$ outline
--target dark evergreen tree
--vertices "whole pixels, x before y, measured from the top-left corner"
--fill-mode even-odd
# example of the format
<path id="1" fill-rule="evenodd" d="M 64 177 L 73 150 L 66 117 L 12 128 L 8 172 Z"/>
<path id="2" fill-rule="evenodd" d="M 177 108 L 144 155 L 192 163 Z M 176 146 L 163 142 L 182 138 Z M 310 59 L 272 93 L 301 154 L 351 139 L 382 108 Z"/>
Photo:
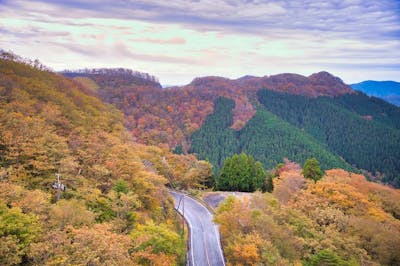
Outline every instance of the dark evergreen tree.
<path id="1" fill-rule="evenodd" d="M 221 169 L 216 181 L 217 188 L 218 190 L 233 191 L 237 191 L 252 192 L 256 190 L 265 190 L 266 173 L 260 162 L 254 160 L 254 158 L 243 153 L 239 155 L 236 154 L 231 157 L 226 159 Z"/>
<path id="2" fill-rule="evenodd" d="M 125 180 L 121 179 L 120 179 L 118 180 L 117 180 L 113 187 L 113 190 L 119 193 L 127 194 L 129 192 L 129 188 L 127 182 Z"/>
<path id="3" fill-rule="evenodd" d="M 175 154 L 183 154 L 183 150 L 182 145 L 178 145 L 171 151 Z"/>
<path id="4" fill-rule="evenodd" d="M 321 179 L 323 174 L 320 168 L 318 160 L 316 158 L 312 158 L 310 159 L 309 159 L 305 162 L 302 173 L 304 176 L 306 178 L 314 180 L 314 182 L 316 182 L 320 179 Z"/>
<path id="5" fill-rule="evenodd" d="M 308 266 L 350 266 L 351 264 L 347 262 L 340 258 L 337 254 L 332 251 L 331 251 L 327 249 L 320 251 L 311 258 L 310 261 L 304 263 L 303 265 Z"/>
<path id="6" fill-rule="evenodd" d="M 273 184 L 273 175 L 269 172 L 268 171 L 266 178 L 265 177 L 264 187 L 262 189 L 263 192 L 272 192 L 274 187 Z"/>

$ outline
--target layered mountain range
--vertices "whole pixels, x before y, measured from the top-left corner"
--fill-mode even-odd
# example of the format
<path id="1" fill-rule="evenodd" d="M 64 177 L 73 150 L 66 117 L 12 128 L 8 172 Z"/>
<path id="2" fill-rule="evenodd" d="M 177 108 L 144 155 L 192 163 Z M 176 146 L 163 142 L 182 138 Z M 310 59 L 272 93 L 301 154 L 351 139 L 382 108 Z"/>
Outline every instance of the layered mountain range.
<path id="1" fill-rule="evenodd" d="M 325 72 L 306 77 L 290 74 L 259 78 L 249 76 L 234 80 L 215 77 L 199 78 L 186 86 L 163 89 L 154 76 L 125 69 L 98 69 L 64 73 L 66 77 L 51 71 L 36 61 L 26 60 L 0 50 L 0 265 L 55 265 L 67 263 L 81 265 L 186 265 L 186 235 L 179 216 L 174 213 L 172 198 L 168 196 L 167 186 L 193 192 L 198 197 L 220 200 L 226 197 L 215 212 L 214 221 L 218 223 L 227 264 L 313 265 L 399 265 L 400 257 L 396 248 L 400 243 L 400 194 L 398 189 L 368 181 L 359 173 L 398 186 L 399 160 L 399 108 L 373 97 L 353 91 L 337 78 Z M 255 177 L 250 165 L 257 166 L 258 180 L 269 181 L 271 192 L 235 193 L 237 197 L 227 197 L 230 193 L 202 189 L 213 185 L 212 162 L 216 174 L 226 157 L 242 151 L 255 157 L 242 154 L 228 161 L 233 172 L 246 174 L 246 179 Z M 326 171 L 323 177 L 316 182 L 305 177 L 300 162 L 316 156 L 323 169 L 342 167 Z M 257 160 L 273 171 L 266 173 Z"/>
<path id="2" fill-rule="evenodd" d="M 246 76 L 234 80 L 215 76 L 196 78 L 188 85 L 177 87 L 164 88 L 150 75 L 133 75 L 121 70 L 111 70 L 101 72 L 92 70 L 66 73 L 97 94 L 102 100 L 113 104 L 125 114 L 125 124 L 137 141 L 146 144 L 158 145 L 184 153 L 195 153 L 202 159 L 207 159 L 214 165 L 214 169 L 217 173 L 225 158 L 235 153 L 246 152 L 252 155 L 270 169 L 287 158 L 302 164 L 308 157 L 315 157 L 320 160 L 324 169 L 339 167 L 355 171 L 362 170 L 372 178 L 398 186 L 400 169 L 400 109 L 382 100 L 354 90 L 337 77 L 327 72 L 318 72 L 307 77 L 296 74 L 283 74 L 260 77 Z"/>

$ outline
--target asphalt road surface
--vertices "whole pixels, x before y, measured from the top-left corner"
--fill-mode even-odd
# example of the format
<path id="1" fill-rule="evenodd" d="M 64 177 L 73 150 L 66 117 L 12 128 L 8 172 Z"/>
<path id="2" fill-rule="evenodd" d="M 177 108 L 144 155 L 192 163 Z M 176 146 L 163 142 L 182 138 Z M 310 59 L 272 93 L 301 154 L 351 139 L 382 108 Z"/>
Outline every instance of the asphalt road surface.
<path id="1" fill-rule="evenodd" d="M 175 207 L 184 217 L 187 222 L 190 229 L 190 234 L 189 247 L 187 257 L 187 265 L 194 266 L 216 266 L 225 265 L 222 249 L 221 249 L 219 232 L 217 226 L 213 222 L 213 216 L 208 209 L 198 202 L 182 193 L 171 191 L 171 195 L 175 198 Z"/>

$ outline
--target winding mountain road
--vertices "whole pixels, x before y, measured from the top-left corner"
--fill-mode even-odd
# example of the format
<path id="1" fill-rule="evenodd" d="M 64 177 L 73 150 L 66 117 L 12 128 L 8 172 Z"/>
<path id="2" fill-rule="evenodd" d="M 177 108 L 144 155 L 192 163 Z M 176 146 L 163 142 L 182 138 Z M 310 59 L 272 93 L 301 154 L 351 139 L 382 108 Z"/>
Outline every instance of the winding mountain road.
<path id="1" fill-rule="evenodd" d="M 190 243 L 187 256 L 187 265 L 192 266 L 224 266 L 225 264 L 222 249 L 221 249 L 219 232 L 216 224 L 213 223 L 213 217 L 209 210 L 202 205 L 202 204 L 180 192 L 170 191 L 175 200 L 175 207 L 184 217 L 187 222 L 190 229 Z"/>

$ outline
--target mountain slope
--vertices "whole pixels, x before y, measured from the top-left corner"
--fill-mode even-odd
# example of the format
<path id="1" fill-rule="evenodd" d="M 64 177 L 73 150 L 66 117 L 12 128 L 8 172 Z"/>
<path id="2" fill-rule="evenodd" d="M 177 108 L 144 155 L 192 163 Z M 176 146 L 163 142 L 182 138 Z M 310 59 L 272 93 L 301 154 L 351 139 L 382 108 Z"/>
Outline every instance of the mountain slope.
<path id="1" fill-rule="evenodd" d="M 213 113 L 207 116 L 206 121 L 200 129 L 192 134 L 191 139 L 191 145 L 190 152 L 197 154 L 199 158 L 206 159 L 214 165 L 214 170 L 216 173 L 221 166 L 222 166 L 224 159 L 231 156 L 239 151 L 239 142 L 236 131 L 231 128 L 233 119 L 232 110 L 236 104 L 232 99 L 228 99 L 223 97 L 219 97 L 215 101 Z"/>
<path id="2" fill-rule="evenodd" d="M 208 77 L 196 78 L 186 86 L 161 89 L 159 84 L 146 81 L 138 81 L 135 75 L 135 80 L 124 73 L 116 73 L 112 77 L 104 70 L 100 72 L 91 70 L 76 73 L 67 71 L 66 75 L 72 76 L 82 83 L 81 77 L 89 78 L 98 86 L 98 95 L 105 101 L 113 104 L 123 111 L 126 117 L 126 125 L 138 142 L 149 144 L 167 143 L 171 149 L 177 145 L 182 145 L 185 152 L 190 148 L 190 135 L 202 126 L 207 115 L 213 112 L 213 101 L 220 96 L 229 97 L 235 101 L 235 107 L 233 111 L 233 120 L 232 129 L 240 130 L 256 112 L 253 104 L 257 101 L 256 92 L 261 88 L 269 87 L 275 90 L 314 97 L 324 95 L 332 96 L 352 93 L 352 90 L 339 79 L 326 72 L 317 73 L 307 77 L 295 74 L 283 74 L 260 77 L 245 77 L 234 80 L 220 77 Z M 113 82 L 105 82 L 112 78 Z M 89 82 L 83 81 L 84 85 Z"/>
<path id="3" fill-rule="evenodd" d="M 304 164 L 307 159 L 314 157 L 318 159 L 323 169 L 339 168 L 351 170 L 353 168 L 337 155 L 330 151 L 328 147 L 320 143 L 310 135 L 295 128 L 291 125 L 278 117 L 267 111 L 263 108 L 259 108 L 254 116 L 239 133 L 239 137 L 241 141 L 241 150 L 252 155 L 259 160 L 269 169 L 282 162 L 283 157 L 284 158 Z"/>
<path id="4" fill-rule="evenodd" d="M 399 209 L 400 191 L 389 187 L 367 181 L 364 176 L 352 173 L 339 169 L 328 170 L 323 178 L 317 182 L 305 179 L 301 173 L 301 167 L 288 161 L 277 173 L 278 177 L 274 179 L 274 192 L 270 193 L 261 193 L 245 194 L 227 197 L 219 206 L 216 212 L 215 220 L 219 225 L 227 264 L 236 265 L 337 265 L 345 266 L 354 265 L 400 265 L 400 254 L 397 249 L 400 244 L 400 232 Z"/>
<path id="5" fill-rule="evenodd" d="M 351 94 L 347 94 L 337 97 L 335 97 L 333 103 L 348 110 L 361 116 L 366 119 L 375 121 L 400 130 L 400 108 L 397 107 L 379 98 L 367 96 L 367 95 L 361 92 Z"/>
<path id="6" fill-rule="evenodd" d="M 196 78 L 187 86 L 162 89 L 158 83 L 150 84 L 127 80 L 123 74 L 118 78 L 113 77 L 112 87 L 107 84 L 107 75 L 88 73 L 84 77 L 92 80 L 98 87 L 96 94 L 105 101 L 112 103 L 124 112 L 126 120 L 125 124 L 138 142 L 157 145 L 172 149 L 201 153 L 201 158 L 208 158 L 217 169 L 225 158 L 234 152 L 243 150 L 247 144 L 240 141 L 240 133 L 258 112 L 257 121 L 268 121 L 267 117 L 271 112 L 290 124 L 277 123 L 274 136 L 279 136 L 278 131 L 291 132 L 274 139 L 278 143 L 285 143 L 284 137 L 291 138 L 290 144 L 297 138 L 295 145 L 281 146 L 282 150 L 269 146 L 271 153 L 267 156 L 259 152 L 258 156 L 263 157 L 265 166 L 272 167 L 272 162 L 279 162 L 286 156 L 303 163 L 305 154 L 319 156 L 324 151 L 336 158 L 343 157 L 341 166 L 349 169 L 344 160 L 358 168 L 364 169 L 379 176 L 386 182 L 399 185 L 398 179 L 399 171 L 397 160 L 398 156 L 397 147 L 400 122 L 400 112 L 398 108 L 379 99 L 354 91 L 338 78 L 326 72 L 320 72 L 307 77 L 294 74 L 283 74 L 261 77 L 246 76 L 235 80 L 219 77 Z M 215 109 L 214 101 L 220 96 L 233 100 L 232 118 L 226 116 L 216 127 L 211 121 L 217 117 L 220 110 Z M 336 159 L 329 163 L 326 155 L 322 162 L 325 167 L 336 167 L 340 165 Z M 265 96 L 262 101 L 257 91 L 267 87 L 271 92 L 270 96 Z M 261 115 L 261 106 L 268 112 Z M 210 149 L 206 149 L 206 142 L 210 143 Z M 253 120 L 250 127 L 256 127 Z M 281 98 L 278 93 L 286 93 Z M 115 83 L 119 78 L 123 82 Z M 247 141 L 251 143 L 251 135 Z M 311 103 L 311 109 L 306 106 Z M 258 145 L 254 142 L 252 148 Z M 256 151 L 251 148 L 250 153 Z"/>
<path id="7" fill-rule="evenodd" d="M 165 186 L 167 179 L 143 165 L 143 159 L 161 160 L 164 155 L 169 163 L 172 154 L 162 153 L 158 148 L 135 144 L 123 125 L 123 115 L 116 108 L 101 101 L 89 90 L 70 79 L 32 66 L 14 57 L 2 54 L 0 64 L 0 265 L 54 265 L 66 262 L 78 265 L 119 264 L 124 265 L 174 263 L 184 260 L 185 250 L 184 240 L 178 234 L 179 227 L 173 215 L 173 206 Z M 54 188 L 57 173 L 61 173 L 61 181 L 67 189 L 58 193 Z M 189 164 L 196 164 L 195 160 L 187 159 Z M 162 243 L 171 243 L 172 248 Z"/>
<path id="8" fill-rule="evenodd" d="M 310 157 L 317 157 L 320 161 L 324 169 L 339 167 L 347 169 L 351 169 L 351 167 L 329 151 L 314 138 L 275 116 L 260 106 L 257 110 L 256 114 L 250 120 L 240 131 L 235 131 L 230 128 L 232 121 L 232 110 L 234 107 L 234 101 L 226 98 L 217 98 L 215 102 L 214 112 L 207 117 L 205 122 L 200 130 L 196 131 L 191 138 L 192 145 L 190 152 L 196 153 L 202 159 L 208 159 L 215 167 L 216 172 L 222 166 L 224 159 L 231 156 L 236 153 L 245 152 L 254 156 L 254 158 L 262 163 L 266 168 L 271 169 L 281 162 L 284 158 L 303 163 Z"/>
<path id="9" fill-rule="evenodd" d="M 384 100 L 397 106 L 400 106 L 400 83 L 393 81 L 373 81 L 369 80 L 358 83 L 349 85 L 355 90 L 362 91 L 368 95 L 378 97 L 384 99 Z"/>
<path id="10" fill-rule="evenodd" d="M 281 118 L 302 130 L 314 136 L 317 140 L 326 145 L 333 152 L 341 156 L 355 167 L 368 170 L 374 173 L 378 172 L 384 174 L 383 181 L 399 186 L 400 163 L 398 159 L 400 156 L 400 130 L 390 125 L 398 126 L 399 112 L 398 108 L 388 109 L 395 113 L 383 113 L 387 116 L 384 119 L 379 116 L 375 116 L 375 112 L 380 113 L 383 109 L 369 110 L 371 115 L 366 117 L 354 112 L 353 105 L 350 104 L 346 105 L 342 104 L 350 99 L 343 100 L 347 95 L 332 98 L 324 97 L 312 98 L 275 92 L 268 90 L 260 90 L 258 94 L 260 102 L 269 110 Z M 347 106 L 350 110 L 342 107 Z M 357 103 L 354 108 L 357 109 Z"/>
<path id="11" fill-rule="evenodd" d="M 217 171 L 225 159 L 235 153 L 245 152 L 252 155 L 258 160 L 262 162 L 266 168 L 272 168 L 278 163 L 282 162 L 284 157 L 303 164 L 308 157 L 317 157 L 324 169 L 339 167 L 345 169 L 359 168 L 370 172 L 382 181 L 396 186 L 400 186 L 400 167 L 398 159 L 400 155 L 400 109 L 379 99 L 369 97 L 361 93 L 355 93 L 332 97 L 320 97 L 312 98 L 300 95 L 296 95 L 269 90 L 260 90 L 257 94 L 261 105 L 257 105 L 257 112 L 240 131 L 235 131 L 230 127 L 232 123 L 232 112 L 234 101 L 216 99 L 214 113 L 207 117 L 202 127 L 192 135 L 190 152 L 197 153 L 201 159 L 209 159 Z"/>

